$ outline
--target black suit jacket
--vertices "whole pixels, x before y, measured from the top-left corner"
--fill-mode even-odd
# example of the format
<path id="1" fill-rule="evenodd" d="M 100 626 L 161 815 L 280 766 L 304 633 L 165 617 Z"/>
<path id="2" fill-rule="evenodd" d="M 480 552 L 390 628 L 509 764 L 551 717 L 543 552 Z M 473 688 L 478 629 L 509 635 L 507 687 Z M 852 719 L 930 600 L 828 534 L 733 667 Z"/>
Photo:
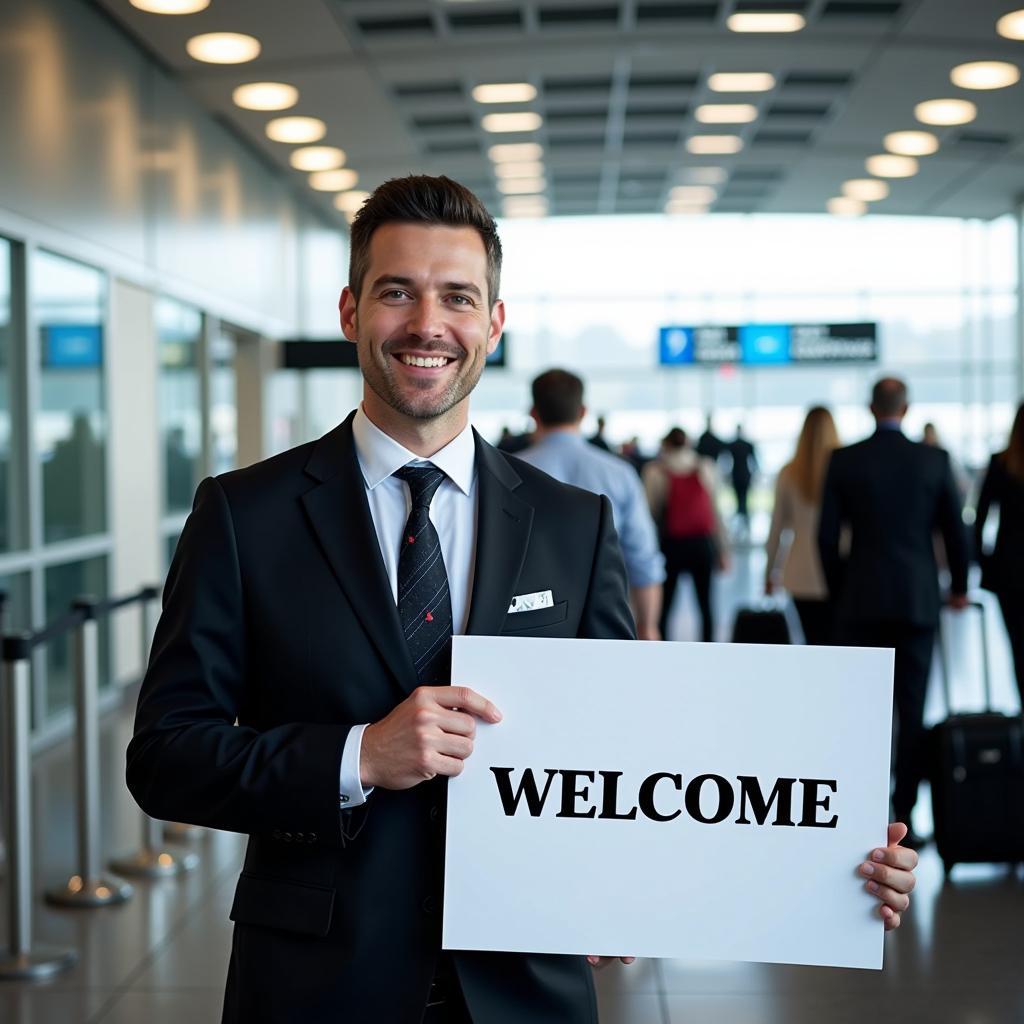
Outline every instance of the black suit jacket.
<path id="1" fill-rule="evenodd" d="M 1007 469 L 1004 455 L 998 454 L 992 456 L 979 493 L 975 523 L 975 549 L 982 567 L 981 586 L 997 593 L 1024 591 L 1024 480 L 1011 476 Z M 992 551 L 985 554 L 983 543 L 983 533 L 988 516 L 993 505 L 999 508 L 999 525 Z"/>
<path id="2" fill-rule="evenodd" d="M 953 592 L 967 592 L 967 550 L 960 503 L 947 452 L 910 441 L 900 431 L 881 429 L 864 441 L 833 452 L 826 475 L 819 528 L 819 549 L 830 595 L 835 599 L 839 621 L 884 621 L 931 627 L 938 623 L 940 596 L 932 533 L 938 528 L 945 542 Z M 847 561 L 840 557 L 840 535 L 844 524 L 851 530 L 851 545 Z"/>
<path id="3" fill-rule="evenodd" d="M 362 808 L 339 812 L 339 768 L 349 727 L 381 719 L 416 687 L 416 678 L 380 554 L 355 453 L 350 418 L 324 438 L 254 466 L 202 482 L 173 560 L 128 757 L 128 785 L 150 816 L 246 833 L 250 838 L 231 916 L 236 924 L 223 1019 L 232 1022 L 418 1022 L 440 947 L 445 785 L 441 779 L 401 792 L 376 790 Z M 477 437 L 478 535 L 468 632 L 491 635 L 633 638 L 623 565 L 607 499 L 565 485 L 497 451 Z M 582 957 L 456 952 L 456 969 L 476 1024 L 596 1021 L 590 969 Z M 551 589 L 554 607 L 506 616 L 513 595 Z M 486 680 L 471 682 L 486 694 Z"/>

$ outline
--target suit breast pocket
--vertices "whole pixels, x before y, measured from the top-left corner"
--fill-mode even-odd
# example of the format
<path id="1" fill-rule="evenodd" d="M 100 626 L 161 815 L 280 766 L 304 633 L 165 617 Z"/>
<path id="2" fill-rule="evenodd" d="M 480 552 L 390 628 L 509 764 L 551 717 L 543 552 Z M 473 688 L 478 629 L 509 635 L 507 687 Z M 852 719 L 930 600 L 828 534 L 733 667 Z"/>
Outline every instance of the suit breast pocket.
<path id="1" fill-rule="evenodd" d="M 568 601 L 562 601 L 550 607 L 508 614 L 502 630 L 503 634 L 523 632 L 560 623 L 567 617 Z"/>

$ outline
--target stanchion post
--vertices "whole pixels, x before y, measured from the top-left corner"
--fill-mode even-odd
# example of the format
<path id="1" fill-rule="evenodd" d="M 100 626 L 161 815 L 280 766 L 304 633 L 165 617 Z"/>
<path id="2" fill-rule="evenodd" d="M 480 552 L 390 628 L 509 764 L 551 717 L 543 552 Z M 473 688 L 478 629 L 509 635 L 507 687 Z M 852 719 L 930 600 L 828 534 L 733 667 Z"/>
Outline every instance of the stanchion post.
<path id="1" fill-rule="evenodd" d="M 9 877 L 7 897 L 8 907 L 8 949 L 0 955 L 0 980 L 44 979 L 72 966 L 78 958 L 73 949 L 38 946 L 32 947 L 31 809 L 30 798 L 31 782 L 29 702 L 31 635 L 19 634 L 3 639 L 3 656 L 0 660 L 0 683 L 4 704 L 4 777 L 7 783 L 6 798 Z"/>
<path id="2" fill-rule="evenodd" d="M 111 860 L 111 868 L 118 873 L 129 877 L 158 878 L 176 876 L 194 869 L 200 860 L 195 853 L 174 853 L 163 847 L 162 824 L 142 813 L 142 844 L 139 851 Z M 155 603 L 160 591 L 155 587 L 146 587 L 141 593 L 142 600 L 140 610 L 141 665 L 144 671 L 148 664 L 150 648 L 154 630 Z"/>
<path id="3" fill-rule="evenodd" d="M 73 631 L 73 651 L 76 712 L 76 798 L 78 857 L 77 871 L 63 884 L 46 892 L 45 897 L 50 904 L 73 908 L 88 908 L 123 903 L 132 897 L 132 886 L 117 877 L 103 874 L 100 849 L 99 710 L 98 704 L 99 674 L 99 626 L 96 616 L 97 601 L 91 598 L 81 598 L 74 603 L 73 609 L 85 615 Z"/>

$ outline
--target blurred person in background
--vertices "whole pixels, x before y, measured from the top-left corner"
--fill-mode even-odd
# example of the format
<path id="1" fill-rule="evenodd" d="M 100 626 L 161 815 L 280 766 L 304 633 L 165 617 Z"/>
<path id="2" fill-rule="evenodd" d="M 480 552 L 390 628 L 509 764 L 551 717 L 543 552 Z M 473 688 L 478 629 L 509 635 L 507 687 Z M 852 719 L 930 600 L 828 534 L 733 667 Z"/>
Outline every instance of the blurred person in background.
<path id="1" fill-rule="evenodd" d="M 715 501 L 718 481 L 714 463 L 689 447 L 687 436 L 680 427 L 669 431 L 662 443 L 660 455 L 643 469 L 643 480 L 651 512 L 658 526 L 662 550 L 665 556 L 666 572 L 660 626 L 662 636 L 666 638 L 668 621 L 680 574 L 688 574 L 692 577 L 701 617 L 701 639 L 709 643 L 715 634 L 711 597 L 713 568 L 728 569 L 728 538 Z"/>
<path id="2" fill-rule="evenodd" d="M 698 455 L 710 459 L 716 463 L 721 456 L 728 450 L 728 444 L 714 433 L 712 414 L 707 413 L 705 429 L 698 439 L 695 449 Z"/>
<path id="3" fill-rule="evenodd" d="M 1024 402 L 1017 409 L 1006 449 L 992 456 L 983 480 L 978 500 L 974 527 L 975 547 L 982 570 L 981 586 L 995 594 L 998 599 L 1011 645 L 1015 673 L 1022 709 L 1024 709 Z M 993 506 L 998 507 L 999 525 L 992 551 L 986 552 L 983 543 L 983 535 L 989 513 Z"/>
<path id="4" fill-rule="evenodd" d="M 604 435 L 606 427 L 606 418 L 602 415 L 597 416 L 597 428 L 595 434 L 587 438 L 591 444 L 605 451 L 612 451 L 611 447 Z"/>
<path id="5" fill-rule="evenodd" d="M 535 378 L 532 384 L 532 415 L 537 426 L 532 447 L 518 453 L 518 457 L 563 482 L 607 497 L 612 507 L 612 516 L 625 563 L 638 639 L 659 640 L 662 635 L 659 630 L 665 562 L 658 545 L 657 534 L 639 478 L 633 468 L 620 457 L 593 444 L 582 436 L 581 424 L 586 412 L 583 380 L 574 374 L 562 369 L 551 369 Z"/>
<path id="6" fill-rule="evenodd" d="M 731 458 L 731 480 L 736 495 L 737 515 L 741 521 L 743 530 L 749 534 L 750 522 L 748 507 L 748 495 L 753 477 L 758 468 L 757 458 L 753 444 L 744 436 L 742 426 L 737 424 L 735 439 L 727 445 Z"/>
<path id="7" fill-rule="evenodd" d="M 771 595 L 779 581 L 792 597 L 800 619 L 806 642 L 813 645 L 828 644 L 832 638 L 832 607 L 817 549 L 817 534 L 825 472 L 831 454 L 840 444 L 831 411 L 822 406 L 815 406 L 808 411 L 799 436 L 794 457 L 779 472 L 776 483 L 773 512 L 766 548 L 767 555 L 765 593 Z M 781 543 L 785 534 L 788 541 L 784 548 Z"/>

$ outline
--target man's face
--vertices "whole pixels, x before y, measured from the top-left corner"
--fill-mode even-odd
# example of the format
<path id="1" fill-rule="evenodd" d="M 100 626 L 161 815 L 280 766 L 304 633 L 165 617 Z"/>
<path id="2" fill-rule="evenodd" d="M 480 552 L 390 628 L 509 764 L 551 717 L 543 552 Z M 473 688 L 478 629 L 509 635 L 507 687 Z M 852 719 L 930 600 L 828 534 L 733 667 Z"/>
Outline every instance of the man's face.
<path id="1" fill-rule="evenodd" d="M 500 301 L 490 308 L 486 280 L 486 253 L 480 236 L 473 228 L 391 223 L 379 227 L 371 238 L 369 263 L 358 302 L 349 288 L 342 293 L 341 320 L 346 338 L 357 343 L 360 366 L 365 382 L 364 403 L 386 414 L 388 408 L 404 417 L 422 421 L 439 418 L 460 406 L 476 386 L 488 355 L 498 345 L 505 315 Z"/>

